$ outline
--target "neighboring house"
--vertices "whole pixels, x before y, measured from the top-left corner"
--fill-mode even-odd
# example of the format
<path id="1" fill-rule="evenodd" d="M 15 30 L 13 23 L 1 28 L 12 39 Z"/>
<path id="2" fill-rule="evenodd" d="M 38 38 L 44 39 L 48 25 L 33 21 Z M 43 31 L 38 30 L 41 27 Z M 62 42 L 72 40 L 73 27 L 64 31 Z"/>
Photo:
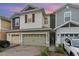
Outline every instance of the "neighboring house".
<path id="1" fill-rule="evenodd" d="M 56 37 L 56 46 L 58 46 L 58 44 L 62 44 L 65 38 L 68 37 L 69 37 L 76 40 L 77 39 L 79 39 L 79 6 L 77 5 L 71 4 L 67 4 L 65 5 L 61 8 L 57 10 L 54 14 L 55 14 L 55 28 L 54 29 Z"/>
<path id="2" fill-rule="evenodd" d="M 5 17 L 4 16 L 0 16 L 0 40 L 6 40 L 6 31 L 10 29 L 11 25 L 10 27 L 11 23 L 10 25 L 10 20 L 9 20 Z"/>
<path id="3" fill-rule="evenodd" d="M 10 29 L 7 33 L 7 40 L 14 44 L 27 45 L 43 46 L 48 46 L 48 47 L 52 44 L 52 40 L 53 40 L 51 35 L 55 34 L 53 33 L 52 32 L 52 28 L 56 27 L 55 26 L 54 23 L 55 25 L 55 21 L 51 19 L 54 19 L 56 17 L 52 17 L 52 15 L 55 16 L 52 14 L 45 14 L 45 13 L 44 9 L 43 9 L 29 5 L 27 6 L 22 10 L 18 13 L 15 13 L 11 18 L 11 31 Z"/>

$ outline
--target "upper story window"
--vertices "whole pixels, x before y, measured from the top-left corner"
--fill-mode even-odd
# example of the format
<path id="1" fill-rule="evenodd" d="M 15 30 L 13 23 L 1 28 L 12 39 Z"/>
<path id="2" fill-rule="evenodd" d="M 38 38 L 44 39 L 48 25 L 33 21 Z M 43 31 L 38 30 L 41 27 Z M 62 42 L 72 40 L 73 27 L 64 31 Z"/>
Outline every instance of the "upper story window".
<path id="1" fill-rule="evenodd" d="M 15 19 L 15 26 L 19 26 L 20 24 L 20 19 L 21 18 L 17 17 Z"/>
<path id="2" fill-rule="evenodd" d="M 70 21 L 71 19 L 71 12 L 69 10 L 68 12 L 64 12 L 64 19 L 65 23 L 66 21 Z"/>
<path id="3" fill-rule="evenodd" d="M 25 15 L 25 23 L 34 23 L 35 21 L 35 14 L 29 14 Z"/>
<path id="4" fill-rule="evenodd" d="M 44 24 L 48 24 L 48 19 L 49 18 L 45 17 L 44 22 Z"/>

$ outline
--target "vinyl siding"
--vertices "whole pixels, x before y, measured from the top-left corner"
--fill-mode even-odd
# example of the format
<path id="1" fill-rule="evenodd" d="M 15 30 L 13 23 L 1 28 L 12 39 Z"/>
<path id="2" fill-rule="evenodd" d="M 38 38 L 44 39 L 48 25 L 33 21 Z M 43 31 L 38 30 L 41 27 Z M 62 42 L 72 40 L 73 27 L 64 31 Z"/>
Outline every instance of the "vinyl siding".
<path id="1" fill-rule="evenodd" d="M 2 32 L 0 32 L 0 40 L 5 40 L 6 38 L 6 33 Z"/>
<path id="2" fill-rule="evenodd" d="M 56 23 L 56 27 L 59 26 L 64 23 L 64 12 L 71 11 L 71 20 L 78 22 L 79 22 L 79 9 L 77 8 L 71 7 L 69 6 L 68 10 L 66 7 L 57 12 L 56 13 L 56 20 L 57 18 Z"/>
<path id="3" fill-rule="evenodd" d="M 11 27 L 11 23 L 3 20 L 1 20 L 1 29 L 10 29 Z"/>
<path id="4" fill-rule="evenodd" d="M 43 24 L 43 16 L 42 12 L 36 12 L 34 13 L 35 15 L 35 22 L 33 23 L 25 23 L 25 14 L 21 15 L 20 18 L 20 29 L 24 29 L 31 28 L 42 28 Z M 31 12 L 31 14 L 32 14 L 32 13 Z"/>

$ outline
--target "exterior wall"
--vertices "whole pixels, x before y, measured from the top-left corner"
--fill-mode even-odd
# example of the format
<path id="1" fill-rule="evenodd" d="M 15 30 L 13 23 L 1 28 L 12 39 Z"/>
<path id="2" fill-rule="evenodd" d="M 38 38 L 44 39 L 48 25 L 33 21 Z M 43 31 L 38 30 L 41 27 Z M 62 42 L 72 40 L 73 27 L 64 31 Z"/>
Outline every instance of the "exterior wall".
<path id="1" fill-rule="evenodd" d="M 79 13 L 79 8 L 71 7 L 69 5 L 69 8 L 64 7 L 64 8 L 56 12 L 56 26 L 55 24 L 56 27 L 59 26 L 64 23 L 64 12 L 69 11 L 71 11 L 71 20 L 78 22 L 79 22 L 79 15 L 78 17 Z"/>
<path id="2" fill-rule="evenodd" d="M 56 30 L 56 46 L 61 43 L 61 34 L 77 34 L 78 33 L 79 35 L 79 27 L 64 27 L 66 28 L 62 27 L 64 28 L 58 28 L 60 29 Z"/>
<path id="3" fill-rule="evenodd" d="M 6 40 L 6 33 L 4 32 L 0 32 L 0 40 Z"/>
<path id="4" fill-rule="evenodd" d="M 1 34 L 1 40 L 6 40 L 7 36 L 6 38 L 6 34 L 7 33 L 3 32 Z"/>
<path id="5" fill-rule="evenodd" d="M 7 21 L 1 20 L 1 29 L 6 30 L 10 29 L 11 25 L 11 23 Z"/>
<path id="6" fill-rule="evenodd" d="M 33 28 L 42 28 L 43 24 L 43 16 L 42 12 L 35 12 L 35 22 L 33 23 L 25 23 L 25 14 L 21 15 L 20 18 L 20 29 L 24 29 Z M 31 14 L 32 14 L 32 13 L 31 12 Z"/>
<path id="7" fill-rule="evenodd" d="M 51 34 L 47 31 L 43 31 L 39 32 L 40 31 L 36 32 L 21 32 L 17 33 L 19 32 L 13 33 L 7 33 L 7 40 L 10 41 L 11 41 L 12 37 L 10 36 L 13 34 L 19 34 L 20 36 L 20 40 L 22 46 L 23 44 L 23 40 L 22 35 L 25 34 L 46 34 L 46 46 L 49 47 L 50 43 L 50 39 L 49 41 L 50 35 L 48 34 Z M 15 39 L 15 41 L 16 41 L 16 40 Z M 38 42 L 38 44 L 39 44 L 39 43 Z"/>

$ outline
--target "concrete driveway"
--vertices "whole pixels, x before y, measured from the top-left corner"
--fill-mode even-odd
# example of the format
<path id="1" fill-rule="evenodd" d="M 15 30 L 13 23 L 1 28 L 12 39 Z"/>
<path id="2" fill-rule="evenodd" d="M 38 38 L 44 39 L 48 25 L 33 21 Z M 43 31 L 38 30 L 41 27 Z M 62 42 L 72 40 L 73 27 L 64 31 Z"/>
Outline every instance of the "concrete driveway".
<path id="1" fill-rule="evenodd" d="M 41 47 L 31 46 L 19 46 L 11 48 L 4 50 L 6 51 L 0 52 L 0 56 L 30 56 L 39 55 L 40 52 L 42 48 Z"/>

